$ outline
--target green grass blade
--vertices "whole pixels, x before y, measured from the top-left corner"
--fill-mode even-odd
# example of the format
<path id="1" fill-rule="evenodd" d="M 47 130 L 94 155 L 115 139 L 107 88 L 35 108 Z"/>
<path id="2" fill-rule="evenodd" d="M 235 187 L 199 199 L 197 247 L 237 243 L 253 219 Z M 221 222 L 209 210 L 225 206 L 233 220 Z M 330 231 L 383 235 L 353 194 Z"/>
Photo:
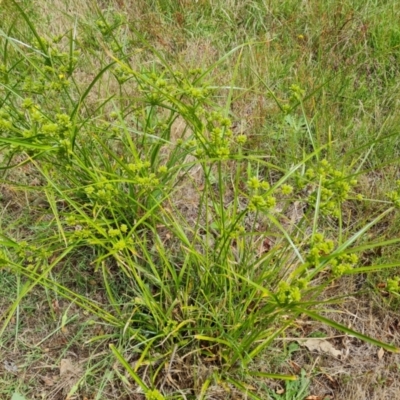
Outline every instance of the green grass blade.
<path id="1" fill-rule="evenodd" d="M 332 327 L 351 336 L 353 336 L 363 341 L 373 344 L 373 345 L 381 347 L 389 352 L 400 353 L 400 348 L 377 340 L 348 328 L 345 326 L 322 316 L 312 311 L 298 307 L 298 311 L 305 314 L 311 318 L 322 323 Z"/>
<path id="2" fill-rule="evenodd" d="M 131 367 L 127 361 L 126 361 L 122 355 L 116 348 L 113 344 L 110 344 L 110 348 L 114 355 L 117 359 L 122 365 L 137 384 L 141 387 L 144 392 L 146 392 L 149 390 L 145 383 L 144 383 L 138 375 Z"/>

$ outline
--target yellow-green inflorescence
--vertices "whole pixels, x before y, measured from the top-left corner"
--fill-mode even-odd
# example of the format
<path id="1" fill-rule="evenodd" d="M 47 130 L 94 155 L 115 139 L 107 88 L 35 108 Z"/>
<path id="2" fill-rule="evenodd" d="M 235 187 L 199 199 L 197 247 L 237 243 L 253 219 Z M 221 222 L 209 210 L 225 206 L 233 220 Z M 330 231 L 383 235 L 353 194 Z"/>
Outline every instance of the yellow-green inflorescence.
<path id="1" fill-rule="evenodd" d="M 20 265 L 30 270 L 36 268 L 42 269 L 46 265 L 47 261 L 51 256 L 53 252 L 45 246 L 41 247 L 33 244 L 29 244 L 25 239 L 16 244 L 16 248 L 15 257 L 11 261 L 16 262 Z M 9 260 L 8 256 L 0 250 L 0 263 L 7 263 Z"/>
<path id="2" fill-rule="evenodd" d="M 158 390 L 154 389 L 152 390 L 150 390 L 146 391 L 145 396 L 146 400 L 165 400 L 165 398 Z"/>
<path id="3" fill-rule="evenodd" d="M 89 227 L 85 220 L 73 214 L 67 216 L 65 220 L 67 226 L 74 229 L 68 237 L 69 243 L 74 243 L 83 241 L 87 241 L 87 243 L 94 245 L 107 243 L 107 246 L 111 246 L 110 249 L 116 252 L 128 249 L 133 250 L 134 243 L 132 238 L 128 234 L 129 228 L 125 223 L 117 227 L 111 227 L 107 229 L 101 229 L 99 228 L 95 230 Z"/>
<path id="4" fill-rule="evenodd" d="M 328 240 L 324 238 L 323 234 L 316 233 L 312 239 L 311 246 L 306 259 L 310 266 L 314 267 L 318 265 L 320 261 L 321 257 L 329 255 L 334 249 L 334 243 L 332 240 Z"/>
<path id="5" fill-rule="evenodd" d="M 341 276 L 350 271 L 358 262 L 358 256 L 352 253 L 346 254 L 340 253 L 332 257 L 331 254 L 333 253 L 335 245 L 333 241 L 325 238 L 322 234 L 316 233 L 313 238 L 311 246 L 306 259 L 307 262 L 310 267 L 318 267 L 322 259 L 326 259 L 329 255 L 329 266 L 333 277 L 336 278 Z"/>
<path id="6" fill-rule="evenodd" d="M 111 204 L 111 201 L 118 195 L 119 191 L 117 185 L 113 182 L 104 180 L 97 183 L 93 185 L 86 187 L 84 191 L 90 200 L 96 203 L 101 204 Z"/>
<path id="7" fill-rule="evenodd" d="M 330 261 L 331 266 L 331 270 L 334 277 L 339 277 L 345 274 L 350 271 L 357 264 L 359 259 L 357 255 L 355 254 L 344 254 L 337 257 Z"/>
<path id="8" fill-rule="evenodd" d="M 388 197 L 390 201 L 392 201 L 395 207 L 400 208 L 400 180 L 397 180 L 396 183 L 396 187 L 394 190 L 387 193 L 387 197 Z"/>
<path id="9" fill-rule="evenodd" d="M 248 207 L 250 211 L 271 210 L 276 204 L 276 198 L 270 194 L 270 187 L 269 183 L 265 181 L 261 181 L 258 177 L 254 176 L 247 181 L 247 185 L 249 192 L 250 197 L 250 201 Z"/>
<path id="10" fill-rule="evenodd" d="M 290 275 L 288 279 L 280 282 L 276 292 L 276 298 L 281 305 L 286 305 L 300 301 L 302 297 L 302 291 L 308 288 L 310 280 L 315 276 L 314 271 L 319 269 L 322 265 L 323 269 L 329 271 L 332 279 L 336 279 L 350 271 L 359 261 L 357 254 L 347 253 L 339 253 L 334 256 L 335 245 L 333 240 L 327 239 L 320 233 L 316 233 L 312 238 L 307 255 L 306 254 L 305 263 L 298 268 Z M 300 275 L 304 277 L 299 278 Z"/>
<path id="11" fill-rule="evenodd" d="M 391 293 L 395 294 L 399 294 L 400 292 L 400 277 L 398 276 L 393 277 L 395 278 L 391 278 L 387 279 L 387 290 Z"/>
<path id="12" fill-rule="evenodd" d="M 182 147 L 199 159 L 210 158 L 218 160 L 228 160 L 235 150 L 240 150 L 247 140 L 247 136 L 243 134 L 234 135 L 232 128 L 232 120 L 226 116 L 226 112 L 214 110 L 208 111 L 205 107 L 213 89 L 198 78 L 205 72 L 200 69 L 195 69 L 190 71 L 189 77 L 177 71 L 165 71 L 159 72 L 155 70 L 142 72 L 138 81 L 138 88 L 148 103 L 154 106 L 161 106 L 167 104 L 168 108 L 173 107 L 186 121 L 191 121 L 189 125 L 194 124 L 190 127 L 193 132 L 193 136 L 185 140 L 178 138 L 176 144 Z M 120 64 L 113 72 L 119 83 L 122 84 L 131 77 L 138 75 L 128 67 Z M 147 126 L 147 133 L 155 134 L 157 133 Z M 167 129 L 168 125 L 164 125 L 163 132 Z M 191 77 L 195 78 L 191 82 Z"/>
<path id="13" fill-rule="evenodd" d="M 30 139 L 30 142 L 36 145 L 48 145 L 50 150 L 54 151 L 63 156 L 69 156 L 72 152 L 72 138 L 74 134 L 74 127 L 72 122 L 70 116 L 64 113 L 59 113 L 49 116 L 45 116 L 41 109 L 40 105 L 36 104 L 32 98 L 28 97 L 21 102 L 21 114 L 30 124 L 20 125 L 18 117 L 5 107 L 0 109 L 0 131 L 7 134 L 11 134 L 14 136 L 19 136 L 26 139 Z M 31 151 L 41 152 L 40 146 L 38 146 L 38 150 L 31 149 Z"/>
<path id="14" fill-rule="evenodd" d="M 278 286 L 276 297 L 278 301 L 281 305 L 285 305 L 298 302 L 301 300 L 301 290 L 299 286 L 294 283 L 289 283 L 285 281 L 281 281 Z"/>
<path id="15" fill-rule="evenodd" d="M 349 178 L 345 172 L 335 169 L 325 158 L 318 163 L 316 167 L 307 169 L 304 175 L 300 176 L 297 176 L 297 184 L 299 188 L 303 188 L 307 186 L 311 189 L 308 199 L 308 204 L 315 206 L 318 202 L 320 212 L 324 215 L 330 215 L 336 217 L 340 216 L 340 204 L 348 199 L 351 191 L 357 183 L 357 180 L 353 178 Z"/>

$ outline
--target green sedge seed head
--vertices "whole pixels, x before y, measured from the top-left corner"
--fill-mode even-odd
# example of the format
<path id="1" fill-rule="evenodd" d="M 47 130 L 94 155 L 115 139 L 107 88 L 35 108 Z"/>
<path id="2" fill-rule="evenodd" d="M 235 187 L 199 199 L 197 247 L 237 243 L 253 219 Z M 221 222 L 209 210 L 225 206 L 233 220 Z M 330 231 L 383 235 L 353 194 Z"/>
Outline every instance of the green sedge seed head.
<path id="1" fill-rule="evenodd" d="M 395 276 L 395 277 L 391 279 L 387 279 L 387 287 L 388 291 L 392 293 L 396 293 L 396 294 L 400 292 L 400 278 L 399 276 Z"/>
<path id="2" fill-rule="evenodd" d="M 313 237 L 313 241 L 316 245 L 318 243 L 322 243 L 324 240 L 324 235 L 321 233 L 315 233 L 315 235 Z"/>
<path id="3" fill-rule="evenodd" d="M 249 179 L 247 183 L 248 188 L 252 190 L 257 190 L 261 187 L 261 183 L 259 179 L 258 178 L 254 176 Z"/>
<path id="4" fill-rule="evenodd" d="M 232 124 L 231 120 L 228 118 L 222 118 L 221 122 L 221 126 L 226 127 L 230 127 Z"/>
<path id="5" fill-rule="evenodd" d="M 266 181 L 262 181 L 261 184 L 261 189 L 265 190 L 266 191 L 270 189 L 270 184 Z"/>
<path id="6" fill-rule="evenodd" d="M 76 222 L 76 217 L 74 216 L 68 216 L 66 219 L 66 221 L 67 225 L 71 226 L 75 225 L 77 221 Z"/>
<path id="7" fill-rule="evenodd" d="M 241 145 L 245 144 L 247 140 L 247 136 L 243 134 L 241 134 L 237 136 L 236 141 L 239 145 Z"/>
<path id="8" fill-rule="evenodd" d="M 123 239 L 120 240 L 115 243 L 114 242 L 113 248 L 118 251 L 124 250 L 127 246 L 127 242 Z"/>
<path id="9" fill-rule="evenodd" d="M 301 299 L 301 292 L 298 286 L 292 286 L 286 282 L 283 281 L 282 280 L 278 286 L 278 290 L 276 296 L 280 304 L 289 304 L 295 302 L 299 302 Z"/>
<path id="10" fill-rule="evenodd" d="M 31 98 L 28 98 L 24 99 L 24 100 L 21 105 L 23 109 L 29 109 L 33 107 L 34 105 L 34 103 L 32 99 Z"/>
<path id="11" fill-rule="evenodd" d="M 258 195 L 254 195 L 251 199 L 250 202 L 249 207 L 251 211 L 256 211 L 257 209 L 261 209 L 266 207 L 266 205 L 265 201 L 262 196 Z"/>
<path id="12" fill-rule="evenodd" d="M 120 234 L 120 230 L 118 229 L 111 229 L 113 228 L 109 229 L 108 233 L 110 237 L 114 237 L 119 235 Z"/>
<path id="13" fill-rule="evenodd" d="M 145 396 L 146 400 L 165 400 L 165 398 L 158 390 L 154 389 L 152 390 L 148 390 L 145 394 Z"/>
<path id="14" fill-rule="evenodd" d="M 230 155 L 230 151 L 228 147 L 224 146 L 221 146 L 223 147 L 219 147 L 216 151 L 216 156 L 217 154 L 218 158 L 225 159 Z"/>
<path id="15" fill-rule="evenodd" d="M 84 190 L 87 195 L 89 195 L 93 194 L 95 190 L 93 186 L 88 186 L 90 187 L 86 187 Z"/>
<path id="16" fill-rule="evenodd" d="M 290 195 L 293 191 L 293 187 L 289 185 L 285 184 L 281 186 L 281 191 L 283 195 Z"/>
<path id="17" fill-rule="evenodd" d="M 120 227 L 120 231 L 124 233 L 126 233 L 128 230 L 128 228 L 126 224 L 122 224 Z"/>
<path id="18" fill-rule="evenodd" d="M 265 201 L 266 207 L 270 209 L 271 208 L 275 207 L 276 203 L 276 201 L 275 197 L 271 196 L 267 196 L 265 199 Z"/>
<path id="19" fill-rule="evenodd" d="M 308 280 L 304 278 L 299 278 L 301 279 L 298 279 L 296 283 L 297 283 L 298 288 L 301 290 L 306 289 L 308 285 Z"/>

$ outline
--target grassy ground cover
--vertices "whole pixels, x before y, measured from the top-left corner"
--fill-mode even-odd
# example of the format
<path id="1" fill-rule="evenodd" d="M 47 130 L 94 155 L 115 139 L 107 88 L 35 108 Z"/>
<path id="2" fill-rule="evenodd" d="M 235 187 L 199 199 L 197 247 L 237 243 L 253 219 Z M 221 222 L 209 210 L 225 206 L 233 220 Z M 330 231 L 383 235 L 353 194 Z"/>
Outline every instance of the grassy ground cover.
<path id="1" fill-rule="evenodd" d="M 395 1 L 226 1 L 119 0 L 108 2 L 5 0 L 1 1 L 0 50 L 0 158 L 1 162 L 0 309 L 1 398 L 24 399 L 331 399 L 340 397 L 355 399 L 395 398 L 399 393 L 399 323 L 396 314 L 400 289 L 399 266 L 400 146 L 397 108 L 399 103 L 400 7 Z"/>

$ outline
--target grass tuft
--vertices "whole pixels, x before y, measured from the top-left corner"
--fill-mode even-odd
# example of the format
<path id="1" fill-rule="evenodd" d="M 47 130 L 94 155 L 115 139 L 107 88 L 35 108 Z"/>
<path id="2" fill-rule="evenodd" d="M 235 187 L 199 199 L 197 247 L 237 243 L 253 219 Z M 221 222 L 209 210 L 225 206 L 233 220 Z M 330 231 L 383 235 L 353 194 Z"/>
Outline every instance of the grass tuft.
<path id="1" fill-rule="evenodd" d="M 381 274 L 400 266 L 395 254 L 400 188 L 396 160 L 398 153 L 397 117 L 390 109 L 397 100 L 398 69 L 386 59 L 396 59 L 400 37 L 394 27 L 383 27 L 374 13 L 380 10 L 394 20 L 390 6 L 328 2 L 314 6 L 288 1 L 267 5 L 261 1 L 200 3 L 204 6 L 164 0 L 154 2 L 151 14 L 146 1 L 136 3 L 137 19 L 120 9 L 126 2 L 117 1 L 112 6 L 90 5 L 94 14 L 73 19 L 61 11 L 64 32 L 45 31 L 40 14 L 14 1 L 7 3 L 6 18 L 0 33 L 0 145 L 3 216 L 11 223 L 1 226 L 0 263 L 5 279 L 14 279 L 15 294 L 2 311 L 1 335 L 8 335 L 21 317 L 21 304 L 43 290 L 54 320 L 60 320 L 57 329 L 37 342 L 38 347 L 61 331 L 64 335 L 82 310 L 91 333 L 86 343 L 102 346 L 108 358 L 104 363 L 92 360 L 80 378 L 53 390 L 72 396 L 98 379 L 98 371 L 106 371 L 96 398 L 100 398 L 117 375 L 121 384 L 120 393 L 140 393 L 147 399 L 206 398 L 214 386 L 225 393 L 238 392 L 251 398 L 285 398 L 296 389 L 307 395 L 309 380 L 303 371 L 295 383 L 299 371 L 283 368 L 256 370 L 257 363 L 278 347 L 277 339 L 296 329 L 299 320 L 307 318 L 396 354 L 399 346 L 369 336 L 336 321 L 328 312 L 353 294 L 344 286 L 345 278 L 374 271 Z M 287 380 L 286 397 L 263 387 L 264 379 Z M 213 56 L 199 64 L 189 45 L 197 41 Z M 399 277 L 386 276 L 389 296 L 399 297 Z M 385 260 L 370 259 L 365 255 L 379 247 L 389 252 Z M 150 18 L 157 22 L 158 30 L 145 22 Z M 70 304 L 61 313 L 58 303 Z M 64 368 L 71 360 L 63 357 Z"/>

